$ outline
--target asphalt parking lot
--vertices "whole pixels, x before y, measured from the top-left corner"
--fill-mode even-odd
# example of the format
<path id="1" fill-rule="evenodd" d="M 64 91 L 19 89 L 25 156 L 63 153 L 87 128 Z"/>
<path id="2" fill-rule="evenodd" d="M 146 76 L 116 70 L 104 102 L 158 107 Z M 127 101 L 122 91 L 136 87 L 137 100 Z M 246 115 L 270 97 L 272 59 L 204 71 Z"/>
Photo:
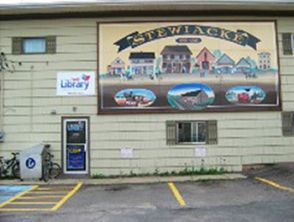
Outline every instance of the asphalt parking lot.
<path id="1" fill-rule="evenodd" d="M 277 168 L 273 167 L 269 170 L 262 170 L 249 173 L 248 179 L 238 180 L 217 181 L 185 182 L 164 183 L 137 185 L 84 185 L 66 201 L 64 201 L 58 210 L 50 211 L 12 212 L 0 212 L 0 222 L 33 222 L 37 221 L 46 222 L 65 222 L 69 221 L 74 222 L 82 221 L 93 222 L 100 221 L 107 222 L 162 221 L 199 221 L 204 222 L 208 221 L 257 222 L 294 222 L 294 166 L 284 168 L 282 167 Z M 267 179 L 273 183 L 273 184 L 257 180 L 256 177 Z M 50 186 L 42 188 L 43 191 L 50 189 Z M 72 189 L 77 185 L 73 185 L 67 191 Z M 290 188 L 285 190 L 281 188 Z M 33 194 L 26 194 L 29 196 Z"/>

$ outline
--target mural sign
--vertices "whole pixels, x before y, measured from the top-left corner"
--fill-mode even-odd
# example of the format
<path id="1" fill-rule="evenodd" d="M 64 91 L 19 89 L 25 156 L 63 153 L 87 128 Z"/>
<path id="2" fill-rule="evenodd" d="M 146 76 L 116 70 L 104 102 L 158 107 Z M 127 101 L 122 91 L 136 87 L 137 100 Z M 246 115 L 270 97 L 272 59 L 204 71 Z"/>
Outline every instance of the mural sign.
<path id="1" fill-rule="evenodd" d="M 95 95 L 95 72 L 91 71 L 86 71 L 82 72 L 78 71 L 74 71 L 72 72 L 58 72 L 57 75 L 57 95 L 64 96 L 76 96 L 91 95 Z"/>
<path id="2" fill-rule="evenodd" d="M 99 87 L 98 100 L 98 113 L 163 112 L 238 111 L 255 111 L 280 110 L 279 85 L 279 76 L 275 22 L 176 22 L 98 23 L 99 50 L 98 55 L 98 69 L 99 73 L 98 80 Z"/>

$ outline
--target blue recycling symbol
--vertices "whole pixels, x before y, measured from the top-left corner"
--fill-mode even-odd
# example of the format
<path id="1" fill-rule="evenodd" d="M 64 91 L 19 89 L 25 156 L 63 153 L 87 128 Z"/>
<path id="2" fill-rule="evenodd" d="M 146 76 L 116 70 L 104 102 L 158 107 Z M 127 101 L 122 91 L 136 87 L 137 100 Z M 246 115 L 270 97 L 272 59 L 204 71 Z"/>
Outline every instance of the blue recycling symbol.
<path id="1" fill-rule="evenodd" d="M 30 169 L 33 169 L 36 165 L 36 161 L 32 158 L 28 158 L 26 161 L 26 167 Z"/>

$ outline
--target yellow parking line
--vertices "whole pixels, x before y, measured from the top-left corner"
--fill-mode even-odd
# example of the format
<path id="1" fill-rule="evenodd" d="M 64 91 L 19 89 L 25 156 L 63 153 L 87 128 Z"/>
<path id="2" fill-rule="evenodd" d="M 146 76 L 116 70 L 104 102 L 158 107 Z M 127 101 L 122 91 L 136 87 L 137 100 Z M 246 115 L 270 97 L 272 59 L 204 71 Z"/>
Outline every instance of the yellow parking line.
<path id="1" fill-rule="evenodd" d="M 61 200 L 50 210 L 55 211 L 58 209 L 72 196 L 79 190 L 82 185 L 81 181 L 80 183 L 79 183 Z"/>
<path id="2" fill-rule="evenodd" d="M 4 209 L 0 209 L 0 212 L 33 212 L 48 211 L 53 211 L 49 208 L 6 208 Z"/>
<path id="3" fill-rule="evenodd" d="M 186 206 L 185 200 L 183 198 L 179 191 L 174 184 L 175 183 L 170 182 L 169 184 L 168 182 L 168 185 L 173 194 L 178 202 L 181 206 Z"/>
<path id="4" fill-rule="evenodd" d="M 62 195 L 52 195 L 48 196 L 42 195 L 44 196 L 30 196 L 20 197 L 17 199 L 37 199 L 52 198 L 61 198 L 64 196 Z"/>
<path id="5" fill-rule="evenodd" d="M 69 191 L 31 191 L 33 192 L 29 192 L 32 194 L 65 194 Z"/>
<path id="6" fill-rule="evenodd" d="M 52 188 L 43 188 L 39 187 L 38 190 L 41 191 L 45 191 L 52 190 Z"/>
<path id="7" fill-rule="evenodd" d="M 22 192 L 18 194 L 6 201 L 0 204 L 0 208 L 4 208 L 3 207 L 15 200 L 22 197 L 24 195 L 28 193 L 33 190 L 38 188 L 38 185 L 34 185 L 36 186 L 31 186 L 33 187 L 28 190 Z M 3 209 L 0 209 L 1 210 Z"/>
<path id="8" fill-rule="evenodd" d="M 42 205 L 42 204 L 46 205 L 46 204 L 50 205 L 51 204 L 55 204 L 59 202 L 11 202 L 10 205 L 31 205 L 38 204 Z"/>
<path id="9" fill-rule="evenodd" d="M 294 189 L 292 188 L 281 185 L 275 182 L 264 178 L 256 177 L 255 178 L 255 179 L 270 185 L 278 189 L 285 190 L 285 191 L 294 192 Z"/>
<path id="10" fill-rule="evenodd" d="M 78 183 L 77 185 L 69 190 L 69 192 L 65 192 L 63 191 L 62 193 L 66 195 L 53 195 L 25 196 L 23 195 L 30 194 L 46 194 L 53 193 L 51 194 L 61 193 L 62 192 L 58 192 L 54 191 L 50 192 L 39 192 L 35 190 L 39 187 L 38 186 L 34 186 L 30 189 L 21 193 L 10 199 L 0 205 L 0 212 L 30 212 L 51 211 L 55 211 L 61 207 L 67 200 L 79 190 L 82 185 L 82 183 Z M 1 208 L 9 204 L 10 205 L 53 205 L 53 207 L 45 208 L 30 208 L 32 207 L 24 208 Z M 21 202 L 16 200 L 37 200 L 39 199 L 45 199 L 44 201 L 27 201 Z M 51 201 L 46 201 L 46 199 L 51 199 L 49 198 L 58 198 L 61 200 Z M 44 189 L 48 189 L 50 188 L 46 188 Z"/>
<path id="11" fill-rule="evenodd" d="M 60 187 L 46 188 L 42 188 L 40 187 L 36 190 L 39 191 L 55 191 L 53 190 L 58 191 L 67 191 L 73 189 L 73 187 Z"/>

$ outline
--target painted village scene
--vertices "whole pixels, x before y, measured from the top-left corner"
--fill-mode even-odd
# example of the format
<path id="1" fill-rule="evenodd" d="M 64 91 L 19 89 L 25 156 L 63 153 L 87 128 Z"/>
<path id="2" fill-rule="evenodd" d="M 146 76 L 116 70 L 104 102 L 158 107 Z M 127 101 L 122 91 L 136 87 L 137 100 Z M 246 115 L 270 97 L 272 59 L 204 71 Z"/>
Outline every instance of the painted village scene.
<path id="1" fill-rule="evenodd" d="M 161 49 L 140 51 L 140 47 L 128 51 L 127 59 L 120 58 L 120 52 L 113 56 L 113 60 L 104 67 L 104 72 L 100 72 L 99 79 L 100 109 L 105 111 L 110 110 L 152 110 L 187 111 L 224 110 L 224 111 L 233 109 L 240 110 L 265 110 L 271 108 L 277 108 L 279 105 L 279 94 L 278 67 L 272 64 L 273 57 L 272 52 L 255 50 L 256 55 L 254 60 L 250 55 L 247 56 L 240 53 L 240 58 L 234 59 L 230 54 L 231 51 L 226 51 L 216 48 L 211 48 L 209 44 L 200 48 L 196 51 L 191 49 L 190 45 L 203 41 L 206 37 L 188 37 L 179 36 L 173 37 L 174 44 L 164 45 Z M 231 43 L 237 51 L 240 46 L 236 46 Z"/>

